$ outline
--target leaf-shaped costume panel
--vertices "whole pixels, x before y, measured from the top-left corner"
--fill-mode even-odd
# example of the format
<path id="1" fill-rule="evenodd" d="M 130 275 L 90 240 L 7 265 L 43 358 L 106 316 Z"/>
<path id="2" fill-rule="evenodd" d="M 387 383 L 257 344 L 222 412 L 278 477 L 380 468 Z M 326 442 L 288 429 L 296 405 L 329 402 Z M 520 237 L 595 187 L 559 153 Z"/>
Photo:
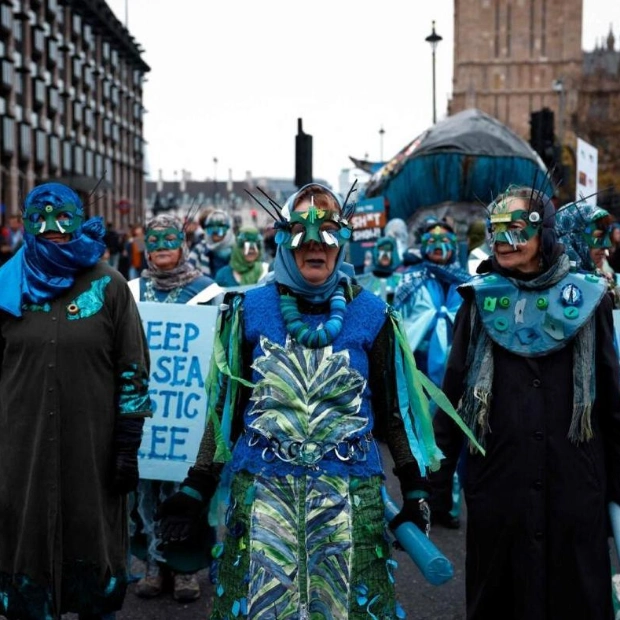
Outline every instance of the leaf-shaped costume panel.
<path id="1" fill-rule="evenodd" d="M 250 419 L 248 429 L 254 433 L 252 440 L 264 444 L 263 458 L 277 458 L 290 463 L 312 467 L 327 453 L 333 451 L 343 460 L 356 457 L 363 458 L 363 450 L 357 443 L 350 445 L 348 441 L 369 425 L 368 419 L 358 415 L 361 404 L 361 395 L 366 383 L 363 377 L 348 365 L 350 355 L 345 351 L 334 353 L 331 346 L 318 349 L 306 349 L 289 338 L 285 348 L 261 338 L 261 346 L 266 354 L 255 361 L 253 366 L 263 377 L 256 385 L 252 395 L 253 406 L 248 414 Z"/>

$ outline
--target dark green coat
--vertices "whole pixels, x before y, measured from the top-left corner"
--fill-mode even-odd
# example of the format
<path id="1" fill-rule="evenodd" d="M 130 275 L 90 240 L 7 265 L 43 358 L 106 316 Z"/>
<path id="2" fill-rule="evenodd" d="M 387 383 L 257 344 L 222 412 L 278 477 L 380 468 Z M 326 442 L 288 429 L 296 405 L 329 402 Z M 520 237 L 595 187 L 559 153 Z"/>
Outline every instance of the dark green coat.
<path id="1" fill-rule="evenodd" d="M 125 498 L 109 491 L 113 465 L 113 435 L 116 418 L 121 415 L 150 416 L 148 389 L 149 359 L 140 317 L 124 278 L 101 262 L 77 276 L 73 288 L 42 308 L 25 310 L 21 319 L 0 311 L 0 613 L 10 618 L 45 620 L 58 617 L 61 612 L 104 613 L 121 608 L 126 586 L 127 520 Z"/>

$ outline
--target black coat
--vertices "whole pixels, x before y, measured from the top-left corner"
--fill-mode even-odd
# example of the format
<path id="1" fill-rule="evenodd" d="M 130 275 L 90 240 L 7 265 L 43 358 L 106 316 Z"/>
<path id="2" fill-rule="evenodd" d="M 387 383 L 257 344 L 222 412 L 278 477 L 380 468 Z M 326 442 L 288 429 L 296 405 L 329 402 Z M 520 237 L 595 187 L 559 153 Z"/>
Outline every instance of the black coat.
<path id="1" fill-rule="evenodd" d="M 151 412 L 137 408 L 148 392 L 149 356 L 140 316 L 125 280 L 112 268 L 100 262 L 76 275 L 73 286 L 39 309 L 26 309 L 20 319 L 0 311 L 0 616 L 30 620 L 60 617 L 60 612 L 73 611 L 82 614 L 107 613 L 121 608 L 126 588 L 127 532 L 126 497 L 110 489 L 114 461 L 113 440 L 118 416 L 141 418 Z M 128 389 L 127 375 L 135 375 L 136 408 L 126 412 L 121 402 Z M 69 310 L 72 304 L 85 309 L 86 316 L 77 316 Z"/>
<path id="2" fill-rule="evenodd" d="M 468 512 L 466 574 L 467 618 L 478 620 L 555 620 L 565 618 L 608 620 L 612 617 L 611 573 L 607 534 L 607 504 L 610 499 L 620 503 L 620 393 L 618 360 L 614 349 L 611 304 L 607 295 L 595 312 L 596 343 L 592 371 L 596 373 L 596 398 L 592 415 L 594 439 L 575 445 L 567 437 L 572 416 L 573 342 L 558 351 L 536 358 L 523 358 L 493 343 L 494 371 L 486 458 L 463 447 L 463 436 L 451 419 L 440 410 L 434 420 L 437 443 L 446 456 L 440 471 L 432 477 L 434 509 L 450 509 L 451 478 L 460 453 L 464 455 L 464 489 Z M 463 393 L 470 333 L 470 312 L 473 299 L 466 299 L 456 318 L 454 340 L 442 388 L 455 406 Z"/>

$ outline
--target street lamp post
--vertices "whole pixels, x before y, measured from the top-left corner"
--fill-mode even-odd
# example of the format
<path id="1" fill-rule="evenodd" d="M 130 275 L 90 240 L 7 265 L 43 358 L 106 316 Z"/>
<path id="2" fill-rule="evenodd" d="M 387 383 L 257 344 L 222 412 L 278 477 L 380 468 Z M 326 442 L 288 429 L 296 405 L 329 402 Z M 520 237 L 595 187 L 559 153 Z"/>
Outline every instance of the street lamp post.
<path id="1" fill-rule="evenodd" d="M 433 116 L 433 124 L 436 124 L 436 49 L 438 44 L 443 38 L 435 32 L 435 22 L 433 19 L 432 24 L 432 33 L 424 39 L 431 45 L 432 53 L 432 94 Z"/>
<path id="2" fill-rule="evenodd" d="M 378 133 L 379 133 L 380 139 L 380 161 L 383 162 L 383 139 L 385 132 L 385 131 L 382 125 L 381 127 Z"/>
<path id="3" fill-rule="evenodd" d="M 213 157 L 213 202 L 214 206 L 216 206 L 217 194 L 217 169 L 218 159 L 217 157 Z"/>

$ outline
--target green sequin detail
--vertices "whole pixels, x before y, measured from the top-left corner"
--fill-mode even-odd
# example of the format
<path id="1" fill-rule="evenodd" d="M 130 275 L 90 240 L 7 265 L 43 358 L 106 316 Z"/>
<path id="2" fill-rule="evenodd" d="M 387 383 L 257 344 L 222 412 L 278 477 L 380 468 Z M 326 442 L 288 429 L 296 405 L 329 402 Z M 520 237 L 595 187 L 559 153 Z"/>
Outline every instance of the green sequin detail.
<path id="1" fill-rule="evenodd" d="M 110 276 L 105 276 L 100 279 L 93 281 L 89 290 L 77 296 L 67 307 L 77 306 L 77 312 L 71 312 L 67 310 L 66 315 L 68 320 L 76 320 L 91 317 L 101 310 L 104 304 L 105 294 L 105 289 L 111 280 Z"/>

